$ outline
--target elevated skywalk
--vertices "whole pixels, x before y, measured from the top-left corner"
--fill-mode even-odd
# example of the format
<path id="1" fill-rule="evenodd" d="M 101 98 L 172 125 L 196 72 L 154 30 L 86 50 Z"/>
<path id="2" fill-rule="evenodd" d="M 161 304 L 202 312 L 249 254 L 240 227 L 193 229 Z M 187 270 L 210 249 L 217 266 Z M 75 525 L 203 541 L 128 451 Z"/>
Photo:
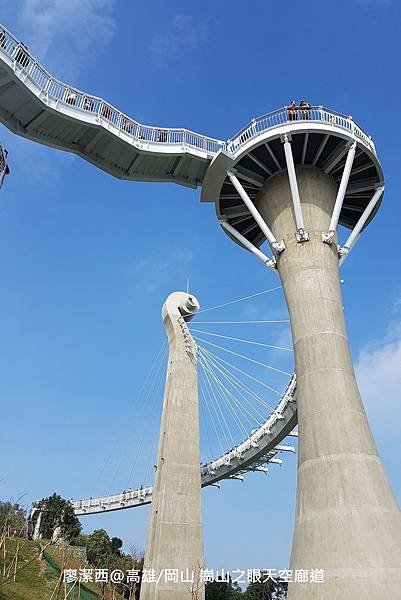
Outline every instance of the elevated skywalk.
<path id="1" fill-rule="evenodd" d="M 76 154 L 116 177 L 121 179 L 141 181 L 172 181 L 186 186 L 195 187 L 202 182 L 206 170 L 211 160 L 224 144 L 218 140 L 183 129 L 154 127 L 143 125 L 115 108 L 104 100 L 67 85 L 51 76 L 10 32 L 0 25 L 0 120 L 12 131 L 31 140 Z"/>
<path id="2" fill-rule="evenodd" d="M 349 228 L 355 224 L 355 216 L 373 195 L 376 184 L 382 180 L 382 174 L 376 159 L 374 142 L 350 117 L 321 106 L 312 107 L 306 116 L 300 112 L 291 120 L 286 107 L 254 119 L 229 140 L 223 141 L 181 128 L 169 128 L 144 125 L 113 107 L 109 102 L 57 80 L 32 56 L 27 48 L 4 27 L 0 24 L 0 121 L 12 131 L 31 140 L 76 154 L 114 176 L 124 180 L 158 182 L 169 181 L 191 187 L 203 186 L 202 201 L 214 201 L 219 215 L 226 215 L 229 220 L 241 218 L 240 231 L 258 245 L 263 241 L 263 234 L 249 222 L 249 213 L 225 176 L 225 168 L 237 168 L 240 178 L 254 191 L 259 189 L 266 177 L 281 169 L 283 164 L 280 136 L 293 132 L 297 153 L 295 157 L 300 164 L 324 165 L 328 172 L 336 176 L 334 170 L 342 167 L 347 143 L 354 140 L 358 146 L 357 159 L 351 173 L 350 184 L 340 222 Z M 356 198 L 363 202 L 355 203 Z"/>
<path id="3" fill-rule="evenodd" d="M 245 473 L 253 471 L 267 474 L 270 464 L 281 464 L 282 460 L 278 455 L 285 451 L 295 452 L 294 447 L 280 444 L 288 436 L 298 436 L 294 429 L 297 423 L 296 398 L 296 379 L 294 375 L 290 381 L 287 388 L 275 410 L 264 423 L 238 445 L 219 457 L 206 464 L 201 464 L 201 486 L 205 487 L 210 485 L 219 487 L 219 482 L 223 480 L 242 480 Z M 152 486 L 135 489 L 129 489 L 117 494 L 72 501 L 75 514 L 79 516 L 132 508 L 147 504 L 152 501 Z"/>

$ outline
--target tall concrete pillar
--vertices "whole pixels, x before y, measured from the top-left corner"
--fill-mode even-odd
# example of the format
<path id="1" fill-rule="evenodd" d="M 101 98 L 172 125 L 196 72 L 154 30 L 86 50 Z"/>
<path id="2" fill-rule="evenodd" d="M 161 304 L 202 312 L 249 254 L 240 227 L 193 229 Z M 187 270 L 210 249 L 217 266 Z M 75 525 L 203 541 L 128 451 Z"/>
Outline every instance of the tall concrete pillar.
<path id="1" fill-rule="evenodd" d="M 197 371 L 195 345 L 185 322 L 200 308 L 195 296 L 180 292 L 175 292 L 169 296 L 163 307 L 162 315 L 169 341 L 169 357 L 155 479 L 152 498 L 151 512 L 144 568 L 154 570 L 159 581 L 155 583 L 142 583 L 140 600 L 204 600 L 204 589 L 200 582 L 200 570 L 203 566 L 203 545 L 201 507 L 201 491 Z M 174 571 L 169 570 L 178 570 L 178 583 Z M 180 580 L 191 580 L 193 572 L 194 582 Z"/>
<path id="2" fill-rule="evenodd" d="M 357 386 L 347 340 L 339 280 L 337 246 L 322 243 L 322 232 L 326 231 L 332 214 L 338 188 L 333 178 L 315 167 L 297 167 L 296 172 L 305 226 L 310 240 L 299 244 L 295 235 L 296 227 L 287 172 L 281 172 L 268 179 L 255 200 L 258 209 L 277 238 L 285 240 L 286 248 L 277 258 L 279 274 L 283 285 L 291 322 L 297 378 L 297 399 L 299 426 L 299 453 L 296 522 L 290 569 L 324 569 L 324 583 L 291 584 L 288 600 L 391 600 L 401 598 L 401 514 L 376 448 Z"/>

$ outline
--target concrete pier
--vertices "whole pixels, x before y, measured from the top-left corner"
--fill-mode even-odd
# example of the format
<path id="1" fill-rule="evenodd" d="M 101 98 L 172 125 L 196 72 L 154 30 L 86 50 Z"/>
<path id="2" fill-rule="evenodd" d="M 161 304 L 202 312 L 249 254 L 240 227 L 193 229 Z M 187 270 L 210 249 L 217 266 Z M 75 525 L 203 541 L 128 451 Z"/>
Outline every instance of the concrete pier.
<path id="1" fill-rule="evenodd" d="M 199 309 L 198 301 L 191 295 L 176 291 L 169 296 L 163 307 L 162 315 L 169 342 L 169 355 L 156 471 L 144 568 L 153 569 L 160 580 L 156 583 L 142 583 L 140 600 L 204 600 L 204 587 L 200 583 L 200 571 L 203 567 L 203 545 L 201 507 L 198 395 L 196 357 L 195 345 L 185 322 Z M 178 570 L 178 582 L 174 580 L 176 575 L 168 570 Z M 193 577 L 194 581 L 182 581 Z"/>
<path id="2" fill-rule="evenodd" d="M 322 244 L 322 232 L 327 231 L 337 192 L 337 185 L 331 177 L 315 167 L 297 167 L 296 171 L 305 226 L 309 234 L 309 242 L 297 243 L 295 233 L 296 228 L 287 172 L 281 172 L 268 179 L 257 197 L 256 205 L 276 237 L 285 240 L 286 248 L 278 257 L 278 269 L 284 289 L 290 316 L 297 376 L 297 400 L 299 423 L 299 453 L 296 522 L 290 569 L 324 569 L 324 583 L 291 584 L 287 600 L 391 600 L 401 597 L 401 514 L 378 453 L 365 413 L 356 382 L 348 345 L 340 287 L 336 244 Z"/>

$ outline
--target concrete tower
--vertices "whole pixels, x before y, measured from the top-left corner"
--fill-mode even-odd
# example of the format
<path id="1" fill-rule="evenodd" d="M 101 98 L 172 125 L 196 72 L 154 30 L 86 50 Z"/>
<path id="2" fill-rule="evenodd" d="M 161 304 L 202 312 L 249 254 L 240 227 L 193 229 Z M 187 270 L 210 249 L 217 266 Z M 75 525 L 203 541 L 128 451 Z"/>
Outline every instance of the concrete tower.
<path id="1" fill-rule="evenodd" d="M 383 191 L 383 178 L 372 141 L 348 118 L 349 132 L 339 117 L 326 118 L 325 110 L 319 108 L 290 116 L 285 113 L 266 131 L 257 134 L 257 124 L 253 123 L 231 142 L 231 153 L 219 154 L 210 166 L 203 185 L 203 200 L 217 199 L 217 212 L 222 226 L 231 238 L 251 251 L 281 278 L 290 316 L 296 364 L 299 435 L 299 455 L 296 521 L 290 569 L 324 569 L 324 583 L 292 583 L 289 590 L 288 600 L 379 600 L 401 598 L 401 515 L 378 453 L 366 416 L 356 382 L 348 345 L 339 279 L 339 266 L 379 204 Z M 353 230 L 344 246 L 338 245 L 337 228 L 338 222 Z M 258 247 L 267 238 L 274 256 L 267 257 Z"/>
<path id="2" fill-rule="evenodd" d="M 163 306 L 162 317 L 168 335 L 169 355 L 155 479 L 144 567 L 155 571 L 160 580 L 156 583 L 142 583 L 140 600 L 177 600 L 204 599 L 204 590 L 199 578 L 203 562 L 203 544 L 201 514 L 201 489 L 200 466 L 198 398 L 196 348 L 186 323 L 199 309 L 199 304 L 194 296 L 181 292 L 175 292 L 170 295 Z M 168 569 L 178 569 L 178 582 L 168 575 Z M 194 582 L 180 580 L 192 580 L 192 572 Z"/>

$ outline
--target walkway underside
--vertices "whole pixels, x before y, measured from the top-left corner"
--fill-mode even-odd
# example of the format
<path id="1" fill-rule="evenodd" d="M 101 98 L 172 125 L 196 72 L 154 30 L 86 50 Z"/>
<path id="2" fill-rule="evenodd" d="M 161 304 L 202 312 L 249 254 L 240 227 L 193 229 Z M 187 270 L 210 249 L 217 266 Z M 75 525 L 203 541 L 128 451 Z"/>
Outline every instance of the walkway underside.
<path id="1" fill-rule="evenodd" d="M 211 159 L 221 146 L 223 142 L 182 129 L 169 129 L 145 126 L 128 117 L 101 99 L 78 91 L 54 79 L 6 29 L 0 26 L 0 121 L 15 133 L 34 141 L 76 154 L 116 177 L 123 179 L 141 181 L 172 181 L 186 186 L 195 187 L 202 181 L 206 169 Z"/>
<path id="2" fill-rule="evenodd" d="M 153 143 L 145 141 L 134 143 L 129 133 L 119 132 L 115 126 L 98 116 L 89 114 L 85 120 L 80 119 L 73 109 L 66 105 L 63 112 L 56 109 L 57 101 L 36 96 L 26 87 L 21 88 L 19 79 L 11 68 L 4 65 L 0 69 L 0 120 L 13 132 L 34 141 L 76 154 L 117 178 L 135 181 L 172 181 L 187 186 L 194 187 L 202 180 L 208 164 L 206 154 L 196 156 L 175 145 L 158 153 L 151 149 Z"/>

